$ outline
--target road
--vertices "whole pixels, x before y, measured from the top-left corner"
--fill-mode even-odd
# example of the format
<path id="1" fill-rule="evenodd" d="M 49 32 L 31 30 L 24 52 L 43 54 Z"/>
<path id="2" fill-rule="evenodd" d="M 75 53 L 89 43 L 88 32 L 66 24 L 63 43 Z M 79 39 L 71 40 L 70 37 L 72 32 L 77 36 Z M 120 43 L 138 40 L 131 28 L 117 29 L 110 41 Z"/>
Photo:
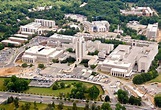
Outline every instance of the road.
<path id="1" fill-rule="evenodd" d="M 77 106 L 80 107 L 84 107 L 86 103 L 86 101 L 79 99 L 71 99 L 71 101 L 67 101 L 66 99 L 66 101 L 63 99 L 61 100 L 56 97 L 53 99 L 52 96 L 44 96 L 29 94 L 16 93 L 6 92 L 0 92 L 0 99 L 6 99 L 11 96 L 16 97 L 18 97 L 21 101 L 32 102 L 36 101 L 37 102 L 41 102 L 47 104 L 49 104 L 53 102 L 53 100 L 56 105 L 60 104 L 58 103 L 62 101 L 63 101 L 64 105 L 67 106 L 73 106 L 73 104 L 72 100 L 76 101 L 77 102 Z M 148 107 L 143 107 L 131 105 L 126 105 L 125 103 L 124 107 L 125 106 L 127 110 L 133 110 L 135 109 L 140 110 L 148 110 L 152 109 Z M 101 106 L 103 102 L 99 101 L 95 101 L 96 105 L 97 105 Z M 110 103 L 112 108 L 114 109 L 115 108 L 115 104 L 117 103 Z M 94 101 L 90 101 L 88 102 L 91 107 L 92 103 L 94 103 Z"/>
<path id="2" fill-rule="evenodd" d="M 38 36 L 33 38 L 29 41 L 30 42 L 25 45 L 19 48 L 18 47 L 14 53 L 11 54 L 13 54 L 12 57 L 11 57 L 9 62 L 8 63 L 8 64 L 1 66 L 0 67 L 0 68 L 9 67 L 14 67 L 15 66 L 15 62 L 16 60 L 19 56 L 21 54 L 25 51 L 26 47 L 31 47 L 37 45 L 39 45 L 39 41 L 40 43 L 39 39 L 42 38 L 40 37 Z M 43 38 L 44 38 L 43 36 L 42 39 Z M 45 38 L 44 40 L 46 40 Z"/>

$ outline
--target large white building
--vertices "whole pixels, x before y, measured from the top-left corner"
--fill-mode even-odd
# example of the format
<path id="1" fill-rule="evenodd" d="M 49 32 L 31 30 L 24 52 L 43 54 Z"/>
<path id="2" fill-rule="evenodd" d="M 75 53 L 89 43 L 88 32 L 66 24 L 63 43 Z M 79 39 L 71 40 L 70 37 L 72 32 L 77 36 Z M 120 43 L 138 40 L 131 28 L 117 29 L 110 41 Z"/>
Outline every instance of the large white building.
<path id="1" fill-rule="evenodd" d="M 109 30 L 110 25 L 108 21 L 93 21 L 92 23 L 88 21 L 84 21 L 86 22 L 83 22 L 84 28 L 85 31 L 90 32 L 108 32 Z"/>
<path id="2" fill-rule="evenodd" d="M 35 19 L 36 24 L 37 23 L 41 23 L 42 26 L 51 28 L 55 27 L 55 21 L 51 20 L 39 19 Z"/>
<path id="3" fill-rule="evenodd" d="M 149 24 L 146 31 L 146 37 L 151 40 L 156 40 L 156 39 L 158 36 L 158 23 L 154 24 Z"/>
<path id="4" fill-rule="evenodd" d="M 76 41 L 76 42 L 75 46 L 76 44 L 75 48 L 76 46 L 75 52 L 76 50 L 76 61 L 80 63 L 85 55 L 86 55 L 86 45 L 83 37 L 78 37 Z"/>
<path id="5" fill-rule="evenodd" d="M 104 61 L 99 64 L 99 68 L 101 71 L 108 72 L 112 75 L 114 76 L 121 77 L 129 77 L 131 74 L 134 68 L 134 67 L 138 69 L 134 71 L 141 72 L 148 72 L 149 69 L 152 61 L 154 60 L 154 58 L 158 52 L 158 44 L 156 43 L 151 45 L 139 47 L 139 46 L 121 45 L 118 46 Z"/>
<path id="6" fill-rule="evenodd" d="M 53 34 L 53 35 L 49 37 L 49 43 L 55 42 L 58 41 L 62 43 L 74 43 L 76 39 L 76 37 L 67 35 L 55 34 L 57 33 Z"/>
<path id="7" fill-rule="evenodd" d="M 55 21 L 51 20 L 37 19 L 35 19 L 35 21 L 26 25 L 22 26 L 20 26 L 20 31 L 21 33 L 28 32 L 40 35 L 44 33 L 43 32 L 47 30 L 47 31 L 51 31 L 52 29 L 55 25 Z"/>
<path id="8" fill-rule="evenodd" d="M 40 63 L 48 63 L 52 61 L 52 59 L 56 58 L 63 53 L 63 50 L 58 50 L 60 49 L 53 48 L 46 46 L 38 45 L 40 46 L 34 46 L 25 51 L 25 52 L 22 57 L 22 61 L 24 62 L 31 63 L 39 62 Z"/>

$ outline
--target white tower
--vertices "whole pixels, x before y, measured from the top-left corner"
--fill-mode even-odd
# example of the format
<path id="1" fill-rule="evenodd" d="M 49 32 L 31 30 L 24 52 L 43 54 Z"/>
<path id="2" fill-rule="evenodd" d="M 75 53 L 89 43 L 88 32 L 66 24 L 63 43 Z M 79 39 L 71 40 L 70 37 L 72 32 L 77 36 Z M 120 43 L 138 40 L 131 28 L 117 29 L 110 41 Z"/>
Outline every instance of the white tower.
<path id="1" fill-rule="evenodd" d="M 81 62 L 85 54 L 86 50 L 85 45 L 85 41 L 83 37 L 78 37 L 76 41 L 76 60 L 79 64 Z"/>

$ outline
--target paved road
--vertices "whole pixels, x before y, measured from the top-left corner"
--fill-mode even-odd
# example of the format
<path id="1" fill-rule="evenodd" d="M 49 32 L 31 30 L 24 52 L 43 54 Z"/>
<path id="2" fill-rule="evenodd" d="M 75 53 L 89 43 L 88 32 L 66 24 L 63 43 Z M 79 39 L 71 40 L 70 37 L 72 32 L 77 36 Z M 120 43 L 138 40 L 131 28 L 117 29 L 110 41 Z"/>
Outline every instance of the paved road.
<path id="1" fill-rule="evenodd" d="M 7 92 L 0 92 L 0 99 L 6 99 L 10 96 L 17 97 L 19 97 L 21 101 L 32 102 L 36 101 L 37 102 L 41 102 L 47 104 L 51 103 L 53 101 L 55 101 L 54 102 L 56 105 L 60 103 L 59 102 L 63 101 L 64 105 L 67 106 L 72 106 L 73 104 L 73 102 L 71 101 L 64 101 L 64 99 L 61 100 L 56 98 L 56 97 L 53 99 L 52 100 L 52 96 L 42 96 L 38 95 L 26 94 L 15 93 Z M 125 106 L 127 110 L 135 110 L 133 109 L 142 110 L 151 110 L 151 108 L 147 107 L 142 107 L 131 105 L 123 105 Z M 77 106 L 80 107 L 84 107 L 86 103 L 86 101 L 78 99 L 70 99 L 73 100 L 77 102 Z M 99 101 L 96 101 L 96 105 L 100 105 L 101 106 L 103 102 Z M 111 107 L 114 108 L 115 108 L 115 104 L 117 103 L 111 103 Z M 89 105 L 90 105 L 95 102 L 92 101 L 89 101 Z"/>

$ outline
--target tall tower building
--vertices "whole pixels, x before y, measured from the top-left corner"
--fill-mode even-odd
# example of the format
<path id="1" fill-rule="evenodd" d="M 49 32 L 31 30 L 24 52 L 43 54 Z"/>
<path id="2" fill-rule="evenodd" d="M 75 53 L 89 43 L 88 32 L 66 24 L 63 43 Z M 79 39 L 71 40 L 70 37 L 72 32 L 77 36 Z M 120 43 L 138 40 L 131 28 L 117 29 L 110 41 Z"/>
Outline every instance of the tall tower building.
<path id="1" fill-rule="evenodd" d="M 83 37 L 78 37 L 76 41 L 76 60 L 79 64 L 81 62 L 86 52 L 86 46 L 85 48 L 86 44 L 85 46 L 85 41 Z"/>

